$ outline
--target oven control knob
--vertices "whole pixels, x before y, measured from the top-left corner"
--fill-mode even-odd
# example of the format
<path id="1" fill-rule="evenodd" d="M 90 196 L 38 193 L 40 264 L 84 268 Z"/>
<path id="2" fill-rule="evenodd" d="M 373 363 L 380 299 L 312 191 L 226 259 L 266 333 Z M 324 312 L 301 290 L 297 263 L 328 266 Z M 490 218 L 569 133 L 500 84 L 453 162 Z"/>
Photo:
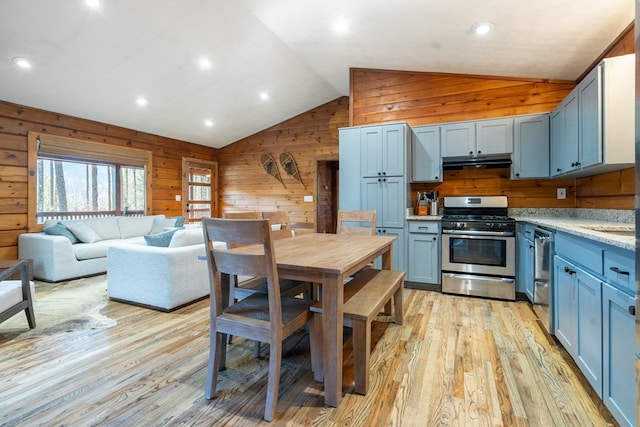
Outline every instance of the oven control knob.
<path id="1" fill-rule="evenodd" d="M 461 223 L 459 222 L 455 224 L 454 228 L 458 230 L 461 230 L 465 228 L 465 223 Z"/>
<path id="2" fill-rule="evenodd" d="M 494 227 L 494 223 L 486 223 L 486 224 L 489 229 L 493 229 Z"/>
<path id="3" fill-rule="evenodd" d="M 502 228 L 504 224 L 500 223 L 498 223 L 497 226 L 498 229 L 501 229 Z"/>

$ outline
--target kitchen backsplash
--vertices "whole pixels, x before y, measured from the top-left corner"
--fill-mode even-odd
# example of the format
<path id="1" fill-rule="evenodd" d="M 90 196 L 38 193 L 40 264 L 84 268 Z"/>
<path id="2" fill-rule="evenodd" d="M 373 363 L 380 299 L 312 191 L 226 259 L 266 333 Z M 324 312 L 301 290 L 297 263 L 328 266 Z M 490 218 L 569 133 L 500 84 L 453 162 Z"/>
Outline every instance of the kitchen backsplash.
<path id="1" fill-rule="evenodd" d="M 635 210 L 596 209 L 576 208 L 509 208 L 509 215 L 519 217 L 556 217 L 575 218 L 607 221 L 627 223 L 635 223 Z"/>

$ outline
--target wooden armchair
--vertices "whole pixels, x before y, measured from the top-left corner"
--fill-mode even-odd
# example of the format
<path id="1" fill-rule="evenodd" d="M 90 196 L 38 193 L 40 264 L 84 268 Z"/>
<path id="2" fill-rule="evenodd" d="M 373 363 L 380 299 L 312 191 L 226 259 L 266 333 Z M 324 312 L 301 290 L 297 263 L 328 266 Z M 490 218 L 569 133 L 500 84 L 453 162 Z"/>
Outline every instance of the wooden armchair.
<path id="1" fill-rule="evenodd" d="M 216 388 L 218 371 L 223 368 L 226 348 L 225 335 L 230 334 L 270 344 L 268 383 L 264 419 L 270 422 L 274 417 L 277 403 L 282 351 L 282 341 L 311 320 L 310 306 L 312 301 L 305 299 L 281 297 L 279 281 L 274 252 L 273 239 L 268 220 L 239 220 L 202 218 L 211 290 L 210 317 L 210 350 L 205 395 L 207 399 L 213 398 Z M 224 286 L 222 278 L 223 274 L 265 278 L 267 286 L 267 294 L 255 293 L 226 307 L 227 299 L 223 298 Z M 214 248 L 214 241 L 227 243 L 227 249 Z"/>
<path id="2" fill-rule="evenodd" d="M 32 329 L 36 327 L 35 315 L 33 305 L 34 285 L 32 281 L 33 276 L 32 267 L 32 260 L 19 260 L 15 261 L 0 261 L 0 322 L 3 322 L 21 311 L 25 311 L 29 327 Z M 21 276 L 18 280 L 12 278 L 17 275 Z"/>

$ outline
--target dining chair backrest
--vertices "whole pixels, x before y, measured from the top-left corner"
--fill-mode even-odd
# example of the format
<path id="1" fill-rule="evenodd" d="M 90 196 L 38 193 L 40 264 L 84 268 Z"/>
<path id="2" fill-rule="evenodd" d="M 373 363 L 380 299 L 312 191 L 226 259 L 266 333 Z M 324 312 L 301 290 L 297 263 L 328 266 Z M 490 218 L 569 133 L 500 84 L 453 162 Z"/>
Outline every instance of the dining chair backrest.
<path id="1" fill-rule="evenodd" d="M 376 211 L 365 211 L 343 210 L 338 210 L 338 219 L 337 223 L 336 234 L 348 234 L 367 235 L 374 236 L 376 233 Z"/>
<path id="2" fill-rule="evenodd" d="M 228 211 L 223 213 L 222 217 L 226 219 L 261 219 L 261 214 L 257 211 Z M 234 247 L 233 245 L 229 247 Z"/>
<path id="3" fill-rule="evenodd" d="M 269 300 L 269 317 L 272 329 L 281 324 L 280 299 L 280 288 L 274 284 L 278 282 L 278 275 L 274 255 L 273 241 L 268 220 L 258 219 L 227 219 L 203 218 L 203 227 L 205 239 L 207 260 L 209 265 L 212 305 L 212 316 L 219 316 L 228 300 L 222 301 L 222 293 L 221 274 L 238 275 L 256 277 L 262 277 L 266 278 Z M 256 245 L 249 253 L 239 250 L 239 246 Z M 214 246 L 214 242 L 222 242 L 227 244 L 227 249 L 223 249 L 219 246 Z"/>
<path id="4" fill-rule="evenodd" d="M 272 229 L 272 235 L 274 239 L 288 238 L 293 236 L 293 232 L 290 221 L 289 216 L 287 211 L 262 211 L 262 218 L 268 219 L 271 225 Z"/>

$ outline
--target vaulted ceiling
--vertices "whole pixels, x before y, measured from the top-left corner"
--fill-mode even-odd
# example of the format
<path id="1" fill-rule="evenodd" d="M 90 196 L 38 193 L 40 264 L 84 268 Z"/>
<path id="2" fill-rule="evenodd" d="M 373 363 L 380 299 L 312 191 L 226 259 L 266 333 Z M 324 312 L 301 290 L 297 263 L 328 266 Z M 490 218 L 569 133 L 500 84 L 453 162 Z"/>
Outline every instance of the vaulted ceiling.
<path id="1" fill-rule="evenodd" d="M 634 19 L 634 0 L 445 0 L 179 0 L 100 0 L 98 7 L 89 7 L 84 0 L 0 0 L 0 100 L 16 103 L 214 147 L 226 145 L 338 97 L 348 95 L 349 67 L 575 80 Z M 470 30 L 474 24 L 488 21 L 492 31 L 479 37 Z M 28 70 L 16 66 L 17 58 L 29 59 L 33 65 Z M 136 100 L 144 96 L 147 105 L 137 105 Z"/>

